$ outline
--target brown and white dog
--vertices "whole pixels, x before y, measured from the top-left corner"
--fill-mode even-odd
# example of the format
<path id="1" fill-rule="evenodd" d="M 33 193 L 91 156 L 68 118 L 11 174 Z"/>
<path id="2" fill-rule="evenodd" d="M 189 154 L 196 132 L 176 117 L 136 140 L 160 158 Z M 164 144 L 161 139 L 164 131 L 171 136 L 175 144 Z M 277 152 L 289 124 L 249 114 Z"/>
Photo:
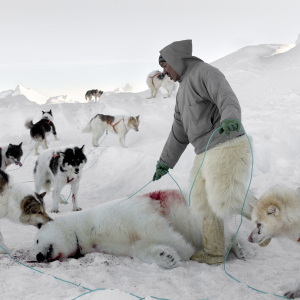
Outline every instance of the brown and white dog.
<path id="1" fill-rule="evenodd" d="M 253 230 L 247 240 L 252 243 L 262 243 L 271 238 L 287 238 L 299 244 L 300 240 L 300 195 L 295 191 L 284 186 L 275 186 L 268 191 L 254 204 L 254 208 L 252 214 L 252 220 L 255 224 Z M 284 296 L 292 299 L 300 297 L 300 273 L 295 288 L 286 292 Z"/>
<path id="2" fill-rule="evenodd" d="M 0 218 L 6 217 L 12 221 L 17 223 L 21 223 L 25 225 L 32 225 L 41 228 L 41 226 L 52 220 L 45 211 L 45 207 L 43 199 L 46 193 L 39 194 L 35 193 L 32 189 L 21 183 L 17 184 L 12 184 L 10 178 L 8 174 L 1 170 L 0 171 Z M 5 245 L 1 232 L 0 233 L 0 254 L 11 253 L 10 249 Z"/>
<path id="3" fill-rule="evenodd" d="M 94 95 L 95 101 L 96 103 L 99 97 L 100 98 L 103 93 L 103 91 L 96 89 L 94 90 L 90 90 L 86 92 L 85 97 L 86 101 L 90 101 Z"/>
<path id="4" fill-rule="evenodd" d="M 100 114 L 97 114 L 87 125 L 81 132 L 86 133 L 90 132 L 93 134 L 92 141 L 92 145 L 97 148 L 99 139 L 103 134 L 106 128 L 110 132 L 118 134 L 120 143 L 122 147 L 126 147 L 125 144 L 125 140 L 126 136 L 130 129 L 137 131 L 139 130 L 138 128 L 140 121 L 138 115 L 137 117 L 120 115 L 112 116 Z"/>

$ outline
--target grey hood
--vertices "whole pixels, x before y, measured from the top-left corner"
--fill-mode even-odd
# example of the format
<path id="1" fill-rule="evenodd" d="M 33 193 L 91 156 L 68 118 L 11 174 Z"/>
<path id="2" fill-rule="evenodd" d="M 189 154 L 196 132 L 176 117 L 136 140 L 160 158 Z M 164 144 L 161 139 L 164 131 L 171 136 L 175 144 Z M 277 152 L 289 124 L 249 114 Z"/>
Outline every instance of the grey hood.
<path id="1" fill-rule="evenodd" d="M 183 40 L 181 41 L 176 41 L 165 47 L 160 51 L 160 53 L 165 60 L 176 72 L 180 77 L 183 76 L 186 70 L 187 66 L 187 61 L 203 61 L 197 57 L 193 56 L 192 55 L 192 40 Z"/>

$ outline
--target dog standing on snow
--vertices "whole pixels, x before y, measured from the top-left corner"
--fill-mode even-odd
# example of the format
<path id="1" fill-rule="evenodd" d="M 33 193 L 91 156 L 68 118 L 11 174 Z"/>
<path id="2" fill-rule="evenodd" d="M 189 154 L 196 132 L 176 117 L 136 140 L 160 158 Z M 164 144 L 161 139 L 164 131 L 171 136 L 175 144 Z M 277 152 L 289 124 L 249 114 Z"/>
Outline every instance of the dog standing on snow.
<path id="1" fill-rule="evenodd" d="M 287 238 L 298 243 L 300 242 L 300 194 L 284 186 L 275 186 L 264 194 L 254 205 L 254 208 L 252 214 L 252 220 L 255 224 L 254 228 L 247 240 L 252 243 L 261 243 L 270 238 Z M 300 270 L 299 275 L 296 285 L 293 290 L 287 291 L 284 296 L 292 299 L 300 297 Z"/>
<path id="2" fill-rule="evenodd" d="M 53 193 L 53 200 L 51 212 L 58 213 L 59 209 L 58 210 L 59 203 L 65 203 L 60 195 L 62 188 L 67 184 L 71 184 L 73 207 L 73 211 L 78 211 L 82 209 L 78 205 L 78 193 L 79 185 L 82 175 L 82 170 L 87 161 L 87 159 L 83 151 L 84 145 L 80 148 L 76 147 L 70 147 L 62 149 L 53 149 L 45 151 L 40 155 L 35 164 L 34 173 L 35 188 L 38 193 L 44 186 L 45 191 L 49 191 L 52 183 L 54 188 Z"/>
<path id="3" fill-rule="evenodd" d="M 122 115 L 112 116 L 100 114 L 97 114 L 88 124 L 81 132 L 86 133 L 91 132 L 93 136 L 92 137 L 92 145 L 97 148 L 98 142 L 100 138 L 103 134 L 106 129 L 113 133 L 118 134 L 120 143 L 122 147 L 126 147 L 125 144 L 125 140 L 126 136 L 130 129 L 138 131 L 138 127 L 140 122 L 139 117 L 127 116 Z"/>
<path id="4" fill-rule="evenodd" d="M 94 90 L 90 90 L 86 92 L 85 97 L 86 101 L 90 101 L 94 95 L 95 101 L 96 103 L 99 97 L 100 98 L 103 93 L 103 91 L 96 89 Z"/>
<path id="5" fill-rule="evenodd" d="M 138 258 L 148 263 L 154 263 L 165 268 L 173 268 L 177 266 L 180 260 L 189 260 L 194 251 L 203 247 L 203 241 L 201 229 L 202 220 L 191 208 L 186 206 L 179 191 L 175 190 L 166 190 L 148 193 L 142 196 L 136 196 L 129 199 L 110 201 L 82 212 L 57 218 L 52 222 L 42 227 L 35 239 L 34 245 L 36 257 L 38 261 L 61 259 L 69 257 L 77 257 L 93 252 L 100 252 L 120 256 L 130 256 Z M 241 259 L 239 245 L 235 243 L 231 249 Z"/>
<path id="6" fill-rule="evenodd" d="M 42 145 L 44 149 L 48 149 L 48 147 L 46 137 L 52 132 L 54 136 L 55 140 L 57 140 L 56 132 L 55 127 L 53 123 L 53 117 L 51 109 L 49 112 L 46 112 L 42 111 L 43 115 L 41 120 L 35 124 L 33 124 L 32 119 L 28 119 L 25 124 L 26 128 L 30 129 L 30 134 L 32 138 L 36 143 L 35 150 L 35 154 L 37 155 L 39 154 L 38 149 L 39 146 Z M 44 145 L 41 143 L 44 142 Z"/>
<path id="7" fill-rule="evenodd" d="M 0 169 L 0 218 L 6 217 L 10 220 L 17 223 L 21 223 L 25 225 L 32 225 L 38 228 L 45 224 L 52 219 L 46 213 L 43 199 L 46 193 L 39 194 L 35 193 L 32 189 L 23 184 L 15 184 L 11 183 L 10 176 Z M 0 231 L 0 246 L 2 247 L 9 253 L 11 252 L 5 244 L 2 235 Z M 6 253 L 1 247 L 0 249 L 0 254 Z"/>
<path id="8" fill-rule="evenodd" d="M 148 97 L 148 99 L 155 98 L 160 87 L 163 86 L 167 91 L 168 92 L 168 96 L 163 98 L 165 98 L 170 97 L 173 90 L 175 90 L 176 86 L 175 82 L 170 79 L 169 77 L 157 70 L 155 71 L 153 71 L 149 74 L 148 74 L 146 82 L 151 91 L 151 97 Z"/>
<path id="9" fill-rule="evenodd" d="M 0 147 L 0 169 L 4 170 L 10 165 L 13 163 L 22 167 L 22 163 L 20 161 L 23 154 L 22 147 L 22 143 L 18 144 L 20 145 L 14 145 L 10 144 L 5 146 Z"/>

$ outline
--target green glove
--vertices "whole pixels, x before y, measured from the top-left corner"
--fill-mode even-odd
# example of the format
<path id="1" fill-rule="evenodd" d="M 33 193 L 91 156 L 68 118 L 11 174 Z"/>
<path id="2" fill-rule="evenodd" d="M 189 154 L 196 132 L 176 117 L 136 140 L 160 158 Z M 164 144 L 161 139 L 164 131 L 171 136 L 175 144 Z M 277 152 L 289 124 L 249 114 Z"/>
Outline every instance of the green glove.
<path id="1" fill-rule="evenodd" d="M 153 177 L 153 181 L 158 180 L 164 175 L 167 174 L 169 167 L 160 161 L 157 161 L 156 170 L 156 171 Z"/>
<path id="2" fill-rule="evenodd" d="M 226 119 L 221 123 L 221 127 L 223 127 L 219 129 L 218 133 L 221 134 L 225 131 L 226 135 L 230 138 L 230 131 L 235 131 L 239 132 L 241 128 L 241 121 L 237 119 Z"/>

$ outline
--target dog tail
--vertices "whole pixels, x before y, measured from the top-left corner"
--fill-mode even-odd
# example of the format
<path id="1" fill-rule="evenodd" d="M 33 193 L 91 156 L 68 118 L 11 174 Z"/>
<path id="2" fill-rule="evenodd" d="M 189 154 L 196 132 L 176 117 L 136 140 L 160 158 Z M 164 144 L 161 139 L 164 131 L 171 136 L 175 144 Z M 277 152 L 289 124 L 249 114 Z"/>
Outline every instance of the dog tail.
<path id="1" fill-rule="evenodd" d="M 5 172 L 0 169 L 0 194 L 4 191 L 9 181 L 9 175 Z"/>
<path id="2" fill-rule="evenodd" d="M 32 118 L 28 118 L 30 119 L 27 119 L 25 123 L 25 127 L 28 129 L 31 129 L 34 125 L 32 121 Z"/>
<path id="3" fill-rule="evenodd" d="M 87 133 L 91 132 L 91 121 L 83 128 L 82 133 Z"/>

